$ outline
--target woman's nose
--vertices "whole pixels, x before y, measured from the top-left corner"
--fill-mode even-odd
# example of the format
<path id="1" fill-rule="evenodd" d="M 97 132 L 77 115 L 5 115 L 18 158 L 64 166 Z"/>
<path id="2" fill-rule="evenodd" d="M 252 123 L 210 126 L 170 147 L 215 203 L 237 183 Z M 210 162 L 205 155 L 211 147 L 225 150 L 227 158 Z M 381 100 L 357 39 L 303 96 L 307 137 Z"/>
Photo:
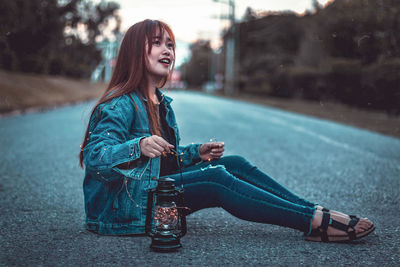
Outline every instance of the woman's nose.
<path id="1" fill-rule="evenodd" d="M 172 53 L 168 50 L 170 49 L 166 46 L 164 46 L 163 55 L 168 55 L 168 56 Z"/>

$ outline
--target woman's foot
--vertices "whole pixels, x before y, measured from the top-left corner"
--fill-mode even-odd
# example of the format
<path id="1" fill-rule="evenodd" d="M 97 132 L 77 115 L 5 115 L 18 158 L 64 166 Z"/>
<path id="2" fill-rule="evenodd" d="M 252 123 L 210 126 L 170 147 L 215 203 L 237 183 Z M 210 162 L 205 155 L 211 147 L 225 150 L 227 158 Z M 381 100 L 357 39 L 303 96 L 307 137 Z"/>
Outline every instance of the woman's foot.
<path id="1" fill-rule="evenodd" d="M 306 240 L 315 241 L 336 242 L 353 240 L 358 239 L 367 235 L 372 232 L 375 228 L 372 222 L 366 218 L 357 218 L 355 217 L 351 218 L 347 215 L 343 216 L 339 214 L 333 213 L 323 212 L 317 209 L 314 216 L 312 223 L 312 232 L 310 236 L 306 236 Z"/>
<path id="2" fill-rule="evenodd" d="M 344 213 L 334 210 L 330 210 L 323 207 L 324 206 L 317 205 L 316 208 L 317 210 L 322 211 L 329 212 L 331 214 L 336 214 L 342 216 L 342 217 L 346 217 L 350 219 L 353 217 L 357 217 L 354 215 L 348 215 Z"/>

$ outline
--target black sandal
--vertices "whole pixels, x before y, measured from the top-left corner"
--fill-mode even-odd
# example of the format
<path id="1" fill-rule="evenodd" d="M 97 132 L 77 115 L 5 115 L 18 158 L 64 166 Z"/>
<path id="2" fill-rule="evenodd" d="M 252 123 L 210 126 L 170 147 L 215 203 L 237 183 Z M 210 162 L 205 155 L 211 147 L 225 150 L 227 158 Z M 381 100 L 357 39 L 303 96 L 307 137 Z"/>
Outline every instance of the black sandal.
<path id="1" fill-rule="evenodd" d="M 323 212 L 328 212 L 329 214 L 330 211 L 331 210 L 324 207 L 320 210 Z M 350 217 L 350 219 L 357 218 L 355 219 L 360 219 L 355 215 L 346 215 Z"/>
<path id="2" fill-rule="evenodd" d="M 357 216 L 350 215 L 350 220 L 348 224 L 341 223 L 331 218 L 330 213 L 323 211 L 323 215 L 321 225 L 317 229 L 313 229 L 309 235 L 304 238 L 309 241 L 326 242 L 342 242 L 355 240 L 363 237 L 369 234 L 375 230 L 374 224 L 368 229 L 362 232 L 356 233 L 355 227 L 360 220 Z M 329 226 L 345 232 L 345 235 L 332 235 L 330 236 L 326 233 Z M 350 231 L 348 230 L 353 229 Z"/>

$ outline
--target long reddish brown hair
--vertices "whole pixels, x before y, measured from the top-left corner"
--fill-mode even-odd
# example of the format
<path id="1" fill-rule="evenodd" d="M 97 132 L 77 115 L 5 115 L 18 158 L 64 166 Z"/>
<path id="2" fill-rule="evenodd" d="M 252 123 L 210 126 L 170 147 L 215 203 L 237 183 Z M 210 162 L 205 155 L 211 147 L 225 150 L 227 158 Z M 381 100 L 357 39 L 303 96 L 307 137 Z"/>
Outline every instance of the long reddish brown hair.
<path id="1" fill-rule="evenodd" d="M 147 74 L 148 70 L 146 53 L 150 54 L 152 47 L 152 41 L 158 31 L 161 36 L 167 31 L 173 44 L 173 51 L 175 54 L 175 39 L 172 31 L 168 25 L 163 22 L 156 20 L 145 20 L 131 26 L 125 34 L 121 45 L 116 63 L 111 80 L 106 90 L 96 104 L 91 113 L 91 117 L 99 105 L 119 96 L 135 91 L 139 93 L 148 100 L 146 106 L 151 134 L 161 135 L 161 128 L 159 119 L 156 110 L 156 106 L 151 99 L 148 89 L 148 83 Z M 87 145 L 89 134 L 89 125 L 88 125 L 79 155 L 80 165 L 83 169 L 83 148 Z M 170 79 L 174 66 L 173 62 L 168 76 L 162 79 L 159 85 L 161 88 Z M 146 52 L 146 42 L 149 46 Z"/>

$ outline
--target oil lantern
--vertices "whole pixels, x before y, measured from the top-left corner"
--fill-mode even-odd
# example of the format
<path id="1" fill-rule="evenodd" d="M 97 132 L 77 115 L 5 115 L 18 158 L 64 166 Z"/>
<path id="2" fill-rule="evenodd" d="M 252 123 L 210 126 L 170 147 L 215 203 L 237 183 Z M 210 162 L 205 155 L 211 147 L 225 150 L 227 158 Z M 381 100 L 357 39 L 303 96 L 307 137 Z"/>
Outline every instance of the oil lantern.
<path id="1" fill-rule="evenodd" d="M 174 251 L 182 247 L 180 240 L 186 233 L 186 208 L 183 208 L 183 189 L 177 189 L 174 184 L 175 180 L 170 178 L 159 178 L 157 187 L 154 189 L 149 189 L 148 194 L 146 221 L 146 234 L 150 236 L 152 240 L 150 247 L 153 250 L 159 252 L 169 252 Z"/>

